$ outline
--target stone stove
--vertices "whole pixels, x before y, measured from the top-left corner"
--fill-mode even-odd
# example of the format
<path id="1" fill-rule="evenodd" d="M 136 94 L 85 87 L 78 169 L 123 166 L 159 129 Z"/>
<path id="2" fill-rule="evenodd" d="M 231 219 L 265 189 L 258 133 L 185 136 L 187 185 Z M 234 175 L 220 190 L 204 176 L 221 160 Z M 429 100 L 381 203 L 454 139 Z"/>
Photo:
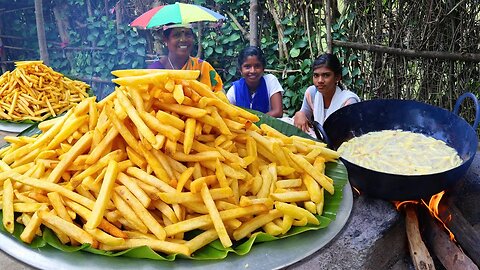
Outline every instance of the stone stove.
<path id="1" fill-rule="evenodd" d="M 358 195 L 354 193 L 354 199 L 352 213 L 347 223 L 341 232 L 326 246 L 307 258 L 284 269 L 293 270 L 330 269 L 389 269 L 393 270 L 408 269 L 414 269 L 408 248 L 408 243 L 405 226 L 405 214 L 396 210 L 393 204 L 389 202 Z M 449 191 L 451 199 L 462 213 L 464 217 L 474 228 L 476 232 L 480 233 L 480 153 L 478 152 L 468 172 L 453 190 Z M 438 261 L 434 259 L 436 269 L 445 269 Z M 432 257 L 436 256 L 430 251 Z"/>

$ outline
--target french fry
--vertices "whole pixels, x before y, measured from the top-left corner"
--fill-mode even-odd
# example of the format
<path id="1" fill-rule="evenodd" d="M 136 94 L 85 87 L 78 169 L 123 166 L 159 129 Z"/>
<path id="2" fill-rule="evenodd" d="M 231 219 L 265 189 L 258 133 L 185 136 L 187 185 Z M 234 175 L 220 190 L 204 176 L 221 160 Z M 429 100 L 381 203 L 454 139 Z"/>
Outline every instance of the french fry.
<path id="1" fill-rule="evenodd" d="M 123 250 L 143 246 L 147 246 L 157 251 L 163 252 L 167 254 L 183 254 L 189 257 L 190 253 L 188 247 L 183 244 L 179 244 L 167 241 L 164 241 L 156 239 L 127 239 L 123 245 L 117 245 L 113 246 L 102 244 L 100 245 L 100 249 L 108 251 Z"/>
<path id="2" fill-rule="evenodd" d="M 207 207 L 208 211 L 221 242 L 224 247 L 229 247 L 233 244 L 227 232 L 224 224 L 216 207 L 209 190 L 207 185 L 204 182 L 203 185 L 201 189 L 201 194 L 203 201 Z"/>
<path id="3" fill-rule="evenodd" d="M 192 253 L 213 241 L 217 239 L 218 237 L 217 231 L 215 229 L 212 229 L 205 231 L 190 240 L 185 244 L 188 248 L 191 253 Z"/>
<path id="4" fill-rule="evenodd" d="M 129 189 L 142 204 L 146 209 L 150 205 L 151 199 L 145 191 L 138 186 L 137 181 L 131 178 L 127 175 L 123 173 L 119 173 L 117 179 L 119 182 Z"/>
<path id="5" fill-rule="evenodd" d="M 165 230 L 168 236 L 174 235 L 183 232 L 189 231 L 203 227 L 212 224 L 212 220 L 209 215 L 203 215 L 197 217 L 191 218 L 187 220 L 178 222 L 174 224 L 165 227 Z M 221 211 L 219 213 L 222 220 L 226 220 L 243 217 L 256 214 L 267 211 L 267 208 L 263 205 L 250 205 L 252 206 L 242 207 Z"/>
<path id="6" fill-rule="evenodd" d="M 60 230 L 80 243 L 89 243 L 94 249 L 97 245 L 97 243 L 92 236 L 85 231 L 74 224 L 66 221 L 56 215 L 46 211 L 41 211 L 37 213 L 39 217 L 42 221 L 54 226 Z"/>
<path id="7" fill-rule="evenodd" d="M 135 212 L 117 193 L 113 193 L 112 196 L 113 201 L 118 210 L 133 227 L 135 229 L 143 233 L 147 233 L 148 229 L 143 222 L 139 219 L 137 214 Z"/>
<path id="8" fill-rule="evenodd" d="M 82 136 L 74 145 L 57 165 L 54 169 L 50 174 L 47 181 L 54 183 L 58 182 L 62 174 L 67 168 L 67 167 L 71 165 L 76 157 L 85 152 L 89 147 L 92 139 L 93 133 L 91 130 Z"/>
<path id="9" fill-rule="evenodd" d="M 3 195 L 2 199 L 3 221 L 2 219 L 3 225 L 8 232 L 13 233 L 14 229 L 14 206 L 13 199 L 14 195 L 12 183 L 10 179 L 6 179 L 3 183 Z"/>
<path id="10" fill-rule="evenodd" d="M 115 160 L 111 160 L 108 165 L 101 187 L 99 194 L 95 203 L 93 207 L 92 212 L 85 225 L 85 229 L 91 230 L 95 229 L 100 223 L 103 218 L 105 210 L 110 199 L 109 199 L 116 179 L 118 174 L 118 164 Z"/>
<path id="11" fill-rule="evenodd" d="M 281 217 L 283 214 L 282 212 L 276 209 L 272 209 L 274 210 L 271 210 L 267 213 L 259 215 L 242 224 L 242 225 L 233 232 L 233 238 L 236 240 L 242 239 L 255 230 L 272 221 L 277 218 Z"/>
<path id="12" fill-rule="evenodd" d="M 285 214 L 297 219 L 300 220 L 305 217 L 307 218 L 308 222 L 308 223 L 316 225 L 320 224 L 319 223 L 318 219 L 311 213 L 305 209 L 294 205 L 282 202 L 277 201 L 276 203 L 275 201 L 275 208 L 279 210 Z"/>
<path id="13" fill-rule="evenodd" d="M 333 184 L 328 181 L 323 174 L 320 173 L 304 158 L 298 155 L 294 154 L 290 152 L 289 155 L 291 159 L 307 173 L 312 176 L 315 180 L 331 194 L 335 193 L 334 192 L 334 189 Z"/>
<path id="14" fill-rule="evenodd" d="M 143 206 L 135 197 L 126 187 L 119 186 L 114 189 L 132 208 L 136 212 L 138 213 L 141 220 L 147 227 L 159 240 L 163 240 L 166 238 L 166 234 L 164 228 L 157 222 L 149 211 L 145 208 Z"/>
<path id="15" fill-rule="evenodd" d="M 124 245 L 125 243 L 125 239 L 123 238 L 115 237 L 110 235 L 106 233 L 101 230 L 94 228 L 96 229 L 89 229 L 85 228 L 85 231 L 91 235 L 99 242 L 103 244 L 113 246 L 117 246 Z"/>
<path id="16" fill-rule="evenodd" d="M 185 122 L 185 131 L 183 143 L 183 151 L 185 155 L 188 155 L 190 152 L 193 144 L 195 131 L 196 123 L 196 122 L 195 118 L 188 118 Z"/>
<path id="17" fill-rule="evenodd" d="M 20 237 L 23 241 L 27 243 L 31 243 L 36 233 L 39 229 L 42 221 L 39 217 L 38 214 L 39 211 L 48 211 L 48 207 L 44 205 L 37 211 L 33 214 L 31 219 L 30 220 L 26 225 L 25 229 L 21 233 Z"/>

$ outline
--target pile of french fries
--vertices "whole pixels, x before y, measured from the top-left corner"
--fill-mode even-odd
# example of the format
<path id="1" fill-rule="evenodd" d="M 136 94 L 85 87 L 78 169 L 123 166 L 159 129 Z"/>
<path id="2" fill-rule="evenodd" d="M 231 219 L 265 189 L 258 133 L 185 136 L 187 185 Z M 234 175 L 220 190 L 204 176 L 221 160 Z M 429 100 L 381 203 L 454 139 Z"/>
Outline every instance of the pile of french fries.
<path id="1" fill-rule="evenodd" d="M 63 244 L 77 245 L 87 243 L 96 248 L 109 251 L 122 250 L 140 246 L 147 246 L 164 254 L 182 254 L 194 257 L 194 252 L 218 238 L 225 248 L 240 240 L 262 231 L 275 236 L 287 233 L 292 227 L 320 223 L 315 214 L 322 215 L 325 191 L 334 194 L 333 180 L 324 174 L 325 162 L 337 160 L 338 154 L 321 143 L 295 136 L 288 137 L 265 124 L 258 127 L 252 123 L 259 120 L 256 115 L 230 104 L 223 93 L 214 93 L 205 85 L 195 80 L 199 71 L 122 70 L 112 72 L 118 78 L 113 81 L 119 85 L 112 94 L 97 103 L 93 97 L 85 99 L 63 116 L 39 123 L 41 134 L 36 137 L 4 137 L 10 144 L 0 152 L 0 181 L 4 227 L 12 234 L 15 221 L 26 225 L 20 238 L 29 244 L 36 235 L 41 235 L 41 224 L 54 231 Z M 201 232 L 193 237 L 191 231 Z"/>
<path id="2" fill-rule="evenodd" d="M 72 80 L 55 71 L 50 67 L 44 65 L 42 61 L 22 61 L 14 63 L 16 67 L 12 72 L 8 71 L 0 76 L 0 119 L 15 122 L 29 120 L 39 122 L 49 118 L 57 116 L 70 109 L 76 104 L 89 96 L 88 93 L 89 85 L 81 81 Z"/>

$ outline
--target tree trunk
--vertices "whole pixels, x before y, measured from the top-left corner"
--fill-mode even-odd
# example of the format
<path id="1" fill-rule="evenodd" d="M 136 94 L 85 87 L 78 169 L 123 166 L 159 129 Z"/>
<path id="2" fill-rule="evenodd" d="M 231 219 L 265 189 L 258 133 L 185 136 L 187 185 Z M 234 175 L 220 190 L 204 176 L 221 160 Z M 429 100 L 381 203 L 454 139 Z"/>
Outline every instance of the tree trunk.
<path id="1" fill-rule="evenodd" d="M 258 46 L 259 45 L 258 38 L 258 1 L 256 0 L 251 0 L 250 3 L 249 21 L 250 23 L 250 33 L 249 37 L 250 45 L 254 46 Z"/>
<path id="2" fill-rule="evenodd" d="M 289 60 L 289 55 L 288 50 L 284 41 L 284 36 L 283 29 L 280 18 L 276 10 L 274 5 L 271 0 L 268 0 L 266 3 L 269 10 L 274 20 L 275 24 L 278 34 L 278 38 L 279 58 L 282 59 L 286 58 L 285 59 Z"/>
<path id="3" fill-rule="evenodd" d="M 61 4 L 57 4 L 53 9 L 53 11 L 57 27 L 61 41 L 61 44 L 60 44 L 62 48 L 67 47 L 69 44 L 68 25 L 68 21 L 65 17 L 65 5 L 66 4 L 62 3 Z M 71 52 L 67 51 L 65 52 L 64 50 L 64 54 L 68 61 L 71 69 L 75 69 L 74 64 Z"/>
<path id="4" fill-rule="evenodd" d="M 197 39 L 197 53 L 196 57 L 201 58 L 203 52 L 202 43 L 201 45 L 202 38 L 203 26 L 200 22 L 197 26 L 197 34 L 198 32 Z"/>
<path id="5" fill-rule="evenodd" d="M 90 0 L 85 0 L 87 8 L 87 12 L 89 17 L 93 17 L 93 12 Z"/>
<path id="6" fill-rule="evenodd" d="M 1 63 L 0 65 L 2 73 L 4 73 L 8 70 L 5 61 L 7 61 L 5 50 L 4 51 L 3 44 L 4 46 L 2 39 L 0 35 L 0 58 Z M 0 17 L 0 34 L 1 36 L 3 29 L 3 21 Z"/>
<path id="7" fill-rule="evenodd" d="M 430 51 L 423 51 L 408 49 L 397 48 L 385 46 L 369 44 L 352 42 L 341 41 L 337 40 L 332 40 L 333 44 L 337 46 L 357 49 L 364 50 L 372 52 L 378 52 L 407 57 L 418 58 L 429 58 L 443 60 L 463 61 L 468 62 L 480 62 L 480 54 L 470 53 L 456 53 L 452 52 Z"/>
<path id="8" fill-rule="evenodd" d="M 326 18 L 326 25 L 327 53 L 331 53 L 333 52 L 332 47 L 332 39 L 331 26 L 332 22 L 331 9 L 331 0 L 326 0 L 325 14 Z"/>
<path id="9" fill-rule="evenodd" d="M 124 1 L 120 0 L 116 3 L 115 7 L 116 23 L 116 31 L 117 35 L 118 35 L 122 34 L 122 30 L 121 28 L 123 21 L 123 2 Z M 117 40 L 117 46 L 120 46 L 120 40 Z"/>
<path id="10" fill-rule="evenodd" d="M 45 29 L 43 13 L 42 0 L 35 0 L 35 14 L 37 30 L 37 35 L 39 46 L 40 55 L 40 59 L 44 62 L 45 65 L 49 65 L 49 59 L 46 41 Z"/>

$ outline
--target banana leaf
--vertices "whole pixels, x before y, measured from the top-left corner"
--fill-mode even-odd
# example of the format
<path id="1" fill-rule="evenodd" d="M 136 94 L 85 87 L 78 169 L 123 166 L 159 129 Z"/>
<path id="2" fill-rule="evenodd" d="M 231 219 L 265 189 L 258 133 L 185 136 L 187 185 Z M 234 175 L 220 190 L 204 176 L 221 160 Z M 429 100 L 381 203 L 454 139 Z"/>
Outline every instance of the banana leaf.
<path id="1" fill-rule="evenodd" d="M 63 245 L 52 231 L 47 228 L 43 228 L 43 236 L 35 238 L 30 247 L 36 249 L 40 249 L 48 245 L 64 252 L 88 252 L 100 255 L 116 257 L 119 256 L 168 261 L 173 261 L 179 258 L 183 259 L 202 260 L 216 260 L 223 259 L 231 253 L 239 255 L 243 255 L 247 254 L 257 245 L 263 242 L 276 241 L 308 231 L 325 229 L 335 218 L 342 200 L 343 189 L 347 182 L 347 173 L 344 165 L 338 161 L 336 162 L 327 162 L 325 171 L 326 175 L 335 180 L 334 181 L 335 194 L 331 195 L 326 191 L 324 201 L 324 211 L 321 216 L 317 215 L 316 216 L 320 223 L 319 225 L 308 225 L 301 227 L 293 227 L 284 235 L 275 237 L 261 232 L 254 233 L 250 238 L 234 242 L 233 246 L 229 248 L 224 248 L 218 239 L 217 240 L 198 250 L 190 257 L 179 254 L 166 255 L 154 251 L 148 247 L 142 247 L 134 248 L 118 252 L 105 251 L 92 248 L 87 244 L 75 247 Z M 255 124 L 259 125 L 265 123 L 278 130 L 288 136 L 295 135 L 313 139 L 299 129 L 291 125 L 272 117 L 255 111 L 251 111 L 259 116 L 260 121 Z M 32 136 L 41 132 L 35 124 L 18 135 L 21 136 Z M 14 237 L 21 241 L 19 237 L 25 226 L 15 223 Z M 201 231 L 194 231 L 185 234 L 184 238 L 188 240 L 196 236 Z M 1 224 L 0 231 L 7 233 Z M 3 218 L 2 212 L 0 218 Z"/>

